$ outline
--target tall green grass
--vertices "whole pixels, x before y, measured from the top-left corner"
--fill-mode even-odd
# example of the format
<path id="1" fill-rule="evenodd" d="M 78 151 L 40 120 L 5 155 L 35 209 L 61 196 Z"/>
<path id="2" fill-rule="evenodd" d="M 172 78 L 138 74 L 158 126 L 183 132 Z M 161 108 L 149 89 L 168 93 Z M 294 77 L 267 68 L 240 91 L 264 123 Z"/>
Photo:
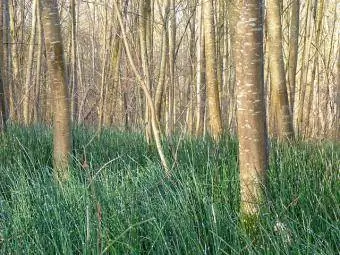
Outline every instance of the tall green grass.
<path id="1" fill-rule="evenodd" d="M 316 144 L 309 143 L 285 144 L 271 144 L 268 203 L 263 209 L 256 235 L 250 235 L 241 228 L 238 219 L 239 190 L 237 160 L 237 141 L 227 136 L 217 145 L 206 139 L 177 138 L 165 145 L 167 155 L 173 166 L 173 175 L 171 180 L 165 178 L 155 149 L 146 145 L 143 135 L 105 129 L 99 138 L 91 129 L 74 128 L 72 178 L 68 183 L 61 187 L 54 181 L 51 167 L 52 143 L 50 130 L 43 127 L 25 128 L 11 127 L 8 134 L 0 138 L 0 254 L 7 254 L 290 254 L 339 254 L 340 231 L 339 227 L 340 203 L 339 174 L 340 156 L 339 145 L 330 143 Z M 84 169 L 82 165 L 85 157 L 90 167 Z M 279 224 L 284 224 L 284 230 L 276 231 Z"/>

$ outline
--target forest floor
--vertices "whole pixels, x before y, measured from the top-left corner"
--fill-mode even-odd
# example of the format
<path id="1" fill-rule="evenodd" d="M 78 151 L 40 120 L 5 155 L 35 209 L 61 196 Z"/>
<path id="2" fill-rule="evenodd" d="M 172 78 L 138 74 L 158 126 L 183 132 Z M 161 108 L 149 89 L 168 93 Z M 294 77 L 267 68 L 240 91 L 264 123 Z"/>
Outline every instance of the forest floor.
<path id="1" fill-rule="evenodd" d="M 200 139 L 177 137 L 170 143 L 163 143 L 172 167 L 172 179 L 167 179 L 164 174 L 155 149 L 147 145 L 142 134 L 134 134 L 111 130 L 104 130 L 100 137 L 89 129 L 77 128 L 73 130 L 73 160 L 70 181 L 61 186 L 54 181 L 52 170 L 52 138 L 50 129 L 42 127 L 23 128 L 10 127 L 8 133 L 0 138 L 0 254 L 211 254 L 340 254 L 340 207 L 340 145 L 328 142 L 320 143 L 299 142 L 293 145 L 271 143 L 268 195 L 268 203 L 263 206 L 256 230 L 251 233 L 244 230 L 238 220 L 239 189 L 237 159 L 237 141 L 225 135 L 220 144 L 215 144 L 209 139 Z"/>

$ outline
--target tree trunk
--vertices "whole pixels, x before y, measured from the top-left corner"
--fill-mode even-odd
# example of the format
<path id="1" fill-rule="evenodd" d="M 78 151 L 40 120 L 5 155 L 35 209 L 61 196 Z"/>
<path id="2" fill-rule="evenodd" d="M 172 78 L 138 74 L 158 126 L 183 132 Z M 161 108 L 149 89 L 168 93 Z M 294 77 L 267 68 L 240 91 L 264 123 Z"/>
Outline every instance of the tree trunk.
<path id="1" fill-rule="evenodd" d="M 170 136 L 172 135 L 174 131 L 175 119 L 175 69 L 176 41 L 176 32 L 177 34 L 176 27 L 176 1 L 174 0 L 170 0 L 170 14 L 169 37 L 169 71 L 170 81 L 168 87 L 168 111 L 167 128 L 166 133 L 169 137 Z"/>
<path id="2" fill-rule="evenodd" d="M 54 97 L 54 163 L 55 175 L 58 181 L 66 181 L 69 177 L 69 170 L 68 170 L 70 158 L 71 148 L 70 110 L 70 105 L 65 74 L 63 58 L 63 45 L 61 35 L 61 29 L 57 3 L 57 0 L 41 0 L 40 2 L 42 9 L 42 13 L 44 28 L 46 49 L 47 63 L 51 86 Z"/>
<path id="3" fill-rule="evenodd" d="M 206 96 L 205 63 L 204 42 L 205 44 L 204 37 L 204 28 L 202 22 L 203 15 L 202 14 L 202 2 L 197 6 L 197 27 L 198 35 L 196 47 L 196 105 L 196 122 L 195 133 L 198 137 L 203 135 L 204 126 L 205 118 L 205 102 Z"/>
<path id="4" fill-rule="evenodd" d="M 75 0 L 71 0 L 70 2 L 71 22 L 72 20 L 71 29 L 71 61 L 70 74 L 71 88 L 70 92 L 71 98 L 71 118 L 73 122 L 77 123 L 79 121 L 77 120 L 78 114 L 78 105 L 79 101 L 78 96 L 78 82 L 77 61 L 77 37 L 76 39 L 77 31 L 77 27 L 76 23 L 77 19 L 76 14 L 76 9 Z"/>
<path id="5" fill-rule="evenodd" d="M 300 0 L 293 0 L 291 6 L 291 19 L 289 35 L 289 49 L 288 72 L 288 82 L 290 89 L 290 105 L 291 113 L 294 120 L 295 104 L 296 79 L 297 66 L 298 56 L 298 50 L 299 28 L 299 16 L 300 4 Z"/>
<path id="6" fill-rule="evenodd" d="M 245 219 L 249 216 L 258 214 L 259 208 L 263 201 L 263 188 L 265 185 L 268 163 L 266 117 L 264 93 L 263 60 L 263 29 L 262 6 L 262 1 L 253 0 L 245 1 L 237 0 L 237 13 L 239 13 L 235 34 L 235 49 L 236 71 L 237 93 L 237 112 L 239 148 L 241 200 L 241 212 Z"/>
<path id="7" fill-rule="evenodd" d="M 158 82 L 155 94 L 155 109 L 158 123 L 161 123 L 162 102 L 163 98 L 165 81 L 166 70 L 167 64 L 166 66 L 167 61 L 166 61 L 168 50 L 168 36 L 167 29 L 168 19 L 169 5 L 169 1 L 166 1 L 164 8 L 163 26 L 162 37 L 162 43 L 161 60 L 159 74 Z"/>
<path id="8" fill-rule="evenodd" d="M 3 9 L 4 5 L 2 0 L 0 0 L 0 113 L 1 117 L 0 122 L 0 134 L 6 130 L 7 115 L 4 88 L 4 82 L 3 75 L 4 67 L 3 69 L 4 61 L 3 41 L 3 13 L 4 15 Z"/>
<path id="9" fill-rule="evenodd" d="M 31 92 L 34 87 L 33 85 L 32 87 L 32 74 L 34 54 L 35 48 L 35 44 L 37 21 L 37 1 L 39 0 L 33 0 L 32 7 L 32 21 L 30 39 L 29 43 L 28 58 L 26 73 L 26 77 L 24 89 L 23 102 L 23 120 L 25 125 L 29 125 L 31 120 L 31 116 L 30 115 L 31 111 L 30 107 L 32 101 L 32 97 L 33 93 L 31 93 Z"/>
<path id="10" fill-rule="evenodd" d="M 208 109 L 210 130 L 213 138 L 217 141 L 219 140 L 223 132 L 222 128 L 221 113 L 220 108 L 219 95 L 217 75 L 217 67 L 215 53 L 215 30 L 214 25 L 213 4 L 212 0 L 203 2 L 203 11 L 204 19 L 203 26 L 204 24 L 205 44 L 206 70 L 207 92 Z"/>
<path id="11" fill-rule="evenodd" d="M 280 9 L 280 0 L 267 0 L 267 14 L 268 40 L 269 52 L 270 74 L 272 97 L 275 117 L 275 121 L 277 121 L 277 128 L 279 129 L 275 132 L 280 140 L 290 139 L 294 137 L 293 128 L 293 123 L 290 111 L 288 99 L 284 66 L 282 43 L 282 33 Z"/>
<path id="12" fill-rule="evenodd" d="M 151 13 L 151 0 L 143 1 L 140 5 L 140 14 L 141 12 L 140 21 L 140 42 L 141 58 L 143 71 L 148 90 L 151 92 L 152 87 L 150 73 L 151 72 L 150 67 L 150 63 L 148 47 L 148 41 L 150 40 L 149 35 L 150 37 L 148 26 Z M 147 102 L 145 105 L 145 124 L 146 128 L 145 129 L 147 142 L 150 143 L 152 138 L 151 116 L 150 112 L 150 108 Z"/>

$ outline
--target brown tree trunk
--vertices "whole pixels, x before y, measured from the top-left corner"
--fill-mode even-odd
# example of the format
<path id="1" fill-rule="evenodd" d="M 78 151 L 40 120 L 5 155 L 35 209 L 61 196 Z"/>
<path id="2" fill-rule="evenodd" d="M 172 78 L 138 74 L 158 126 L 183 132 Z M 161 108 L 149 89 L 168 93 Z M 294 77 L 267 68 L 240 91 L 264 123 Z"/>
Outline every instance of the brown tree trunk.
<path id="1" fill-rule="evenodd" d="M 40 2 L 42 9 L 42 13 L 44 28 L 46 49 L 47 63 L 50 81 L 54 98 L 54 139 L 54 166 L 56 179 L 63 182 L 69 178 L 69 170 L 68 170 L 70 158 L 71 148 L 70 110 L 70 102 L 68 94 L 67 85 L 65 74 L 63 58 L 63 47 L 57 1 L 55 0 L 41 0 Z"/>

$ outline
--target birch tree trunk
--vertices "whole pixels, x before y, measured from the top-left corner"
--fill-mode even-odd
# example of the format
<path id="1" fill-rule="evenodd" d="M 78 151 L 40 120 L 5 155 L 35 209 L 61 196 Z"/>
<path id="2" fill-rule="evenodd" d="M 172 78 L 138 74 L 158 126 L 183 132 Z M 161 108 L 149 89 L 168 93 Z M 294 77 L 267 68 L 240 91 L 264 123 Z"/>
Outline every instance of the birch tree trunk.
<path id="1" fill-rule="evenodd" d="M 47 63 L 50 81 L 52 87 L 54 112 L 54 132 L 53 136 L 54 144 L 54 162 L 55 176 L 58 181 L 66 181 L 69 177 L 69 170 L 68 170 L 70 158 L 71 148 L 70 110 L 70 105 L 65 74 L 63 58 L 63 45 L 61 35 L 61 29 L 57 3 L 57 0 L 41 0 L 40 2 L 42 9 L 42 14 L 45 36 Z"/>
<path id="2" fill-rule="evenodd" d="M 236 83 L 237 81 L 237 112 L 239 148 L 240 185 L 241 189 L 241 213 L 245 220 L 249 216 L 258 214 L 260 205 L 262 204 L 264 197 L 263 190 L 266 178 L 268 162 L 266 116 L 264 97 L 263 57 L 263 32 L 262 1 L 252 0 L 244 1 L 238 0 L 235 2 L 237 9 L 235 13 L 239 13 L 236 24 L 235 37 Z"/>

